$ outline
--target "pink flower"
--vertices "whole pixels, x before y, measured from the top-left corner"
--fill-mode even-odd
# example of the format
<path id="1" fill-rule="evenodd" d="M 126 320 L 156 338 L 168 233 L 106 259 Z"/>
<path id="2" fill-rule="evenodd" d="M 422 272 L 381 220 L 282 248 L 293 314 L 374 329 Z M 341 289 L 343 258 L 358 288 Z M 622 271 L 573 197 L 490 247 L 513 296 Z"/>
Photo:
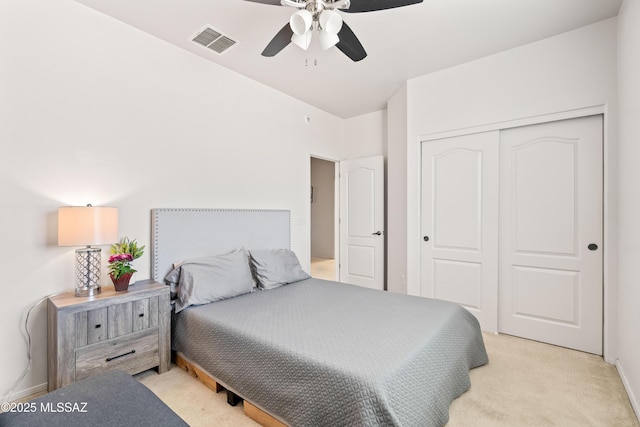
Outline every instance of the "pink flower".
<path id="1" fill-rule="evenodd" d="M 120 261 L 133 261 L 133 257 L 131 254 L 127 253 L 123 253 L 121 254 L 117 254 L 110 256 L 108 262 L 112 263 Z"/>

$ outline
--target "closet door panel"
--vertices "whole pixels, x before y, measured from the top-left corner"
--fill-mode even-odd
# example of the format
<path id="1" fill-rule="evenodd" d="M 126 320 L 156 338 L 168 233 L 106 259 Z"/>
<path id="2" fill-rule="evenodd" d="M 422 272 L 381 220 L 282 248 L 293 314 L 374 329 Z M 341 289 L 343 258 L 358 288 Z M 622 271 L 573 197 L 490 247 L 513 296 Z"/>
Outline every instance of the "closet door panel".
<path id="1" fill-rule="evenodd" d="M 497 332 L 498 220 L 498 132 L 487 132 L 426 142 L 422 142 L 422 237 L 421 260 L 421 295 L 455 302 L 465 307 L 478 318 L 483 330 Z"/>
<path id="2" fill-rule="evenodd" d="M 517 253 L 526 254 L 551 254 L 555 256 L 576 256 L 577 220 L 577 182 L 578 146 L 575 140 L 556 137 L 534 140 L 511 149 L 511 181 L 514 204 L 511 214 L 514 225 L 513 229 L 512 244 Z"/>
<path id="3" fill-rule="evenodd" d="M 481 207 L 483 154 L 482 150 L 455 149 L 433 156 L 432 161 L 433 169 L 432 173 L 433 197 L 434 204 L 433 211 L 434 215 L 433 242 L 434 248 L 446 250 L 467 250 L 476 252 L 481 249 L 482 227 L 482 205 Z"/>
<path id="4" fill-rule="evenodd" d="M 482 264 L 478 262 L 465 262 L 440 259 L 434 259 L 432 264 L 433 268 L 434 298 L 456 302 L 472 310 L 478 311 L 482 309 Z"/>
<path id="5" fill-rule="evenodd" d="M 574 271 L 516 266 L 512 266 L 511 285 L 513 296 L 513 313 L 520 318 L 534 320 L 551 320 L 569 325 L 578 325 L 576 302 L 580 299 L 579 273 Z"/>
<path id="6" fill-rule="evenodd" d="M 499 330 L 506 333 L 602 355 L 602 120 L 601 115 L 516 128 L 502 131 L 500 139 L 500 225 Z"/>

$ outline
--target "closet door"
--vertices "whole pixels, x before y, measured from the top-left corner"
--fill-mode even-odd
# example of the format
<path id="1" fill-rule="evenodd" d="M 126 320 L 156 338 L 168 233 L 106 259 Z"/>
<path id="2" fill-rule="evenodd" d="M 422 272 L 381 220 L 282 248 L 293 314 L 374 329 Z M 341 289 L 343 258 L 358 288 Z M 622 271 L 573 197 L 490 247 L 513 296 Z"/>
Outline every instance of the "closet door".
<path id="1" fill-rule="evenodd" d="M 602 355 L 603 280 L 602 275 L 603 201 L 602 115 L 587 117 L 505 130 L 500 133 L 500 257 L 499 290 L 499 331 L 505 333 Z"/>
<path id="2" fill-rule="evenodd" d="M 422 142 L 422 236 L 421 259 L 421 295 L 455 302 L 461 304 L 477 317 L 483 330 L 497 332 L 498 226 L 498 200 L 499 180 L 498 151 L 499 133 L 495 131 Z"/>

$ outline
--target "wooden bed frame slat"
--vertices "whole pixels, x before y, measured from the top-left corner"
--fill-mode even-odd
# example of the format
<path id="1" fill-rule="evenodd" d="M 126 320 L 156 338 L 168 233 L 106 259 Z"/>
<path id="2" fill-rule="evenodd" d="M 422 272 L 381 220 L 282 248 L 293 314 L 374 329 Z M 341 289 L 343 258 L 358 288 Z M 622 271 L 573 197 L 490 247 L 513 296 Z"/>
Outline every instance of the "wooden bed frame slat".
<path id="1" fill-rule="evenodd" d="M 174 359 L 176 365 L 188 373 L 209 388 L 217 393 L 226 389 L 216 379 L 211 376 L 202 368 L 188 359 L 180 352 L 175 352 Z M 243 406 L 245 415 L 265 427 L 288 427 L 287 425 L 243 398 Z"/>
<path id="2" fill-rule="evenodd" d="M 196 364 L 189 361 L 181 354 L 177 353 L 175 357 L 175 361 L 176 365 L 184 370 L 192 376 L 197 379 L 206 386 L 217 393 L 224 390 L 224 387 L 220 384 L 201 368 Z"/>
<path id="3" fill-rule="evenodd" d="M 268 427 L 287 427 L 286 425 L 278 420 L 267 413 L 258 408 L 249 402 L 245 400 L 243 402 L 245 415 L 252 419 L 263 426 Z"/>

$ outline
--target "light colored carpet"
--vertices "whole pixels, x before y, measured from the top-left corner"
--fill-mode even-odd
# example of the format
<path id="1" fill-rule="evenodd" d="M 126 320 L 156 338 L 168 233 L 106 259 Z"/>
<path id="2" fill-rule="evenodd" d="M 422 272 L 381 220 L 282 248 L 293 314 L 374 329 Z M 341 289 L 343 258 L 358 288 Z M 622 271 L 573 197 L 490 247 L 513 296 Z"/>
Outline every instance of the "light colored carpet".
<path id="1" fill-rule="evenodd" d="M 640 427 L 615 367 L 604 362 L 601 357 L 505 335 L 483 334 L 490 359 L 489 364 L 471 371 L 472 388 L 453 402 L 451 406 L 448 427 L 521 426 L 585 426 Z M 139 380 L 147 386 L 188 423 L 193 427 L 202 426 L 258 426 L 243 415 L 241 404 L 233 408 L 226 403 L 226 393 L 215 393 L 174 365 L 169 372 L 162 375 L 149 371 L 138 375 Z"/>
<path id="2" fill-rule="evenodd" d="M 222 392 L 217 394 L 184 371 L 173 364 L 171 370 L 165 374 L 159 375 L 152 369 L 135 376 L 150 389 L 187 423 L 192 427 L 259 427 L 259 425 L 244 415 L 242 404 L 233 407 L 227 404 L 226 393 Z"/>
<path id="3" fill-rule="evenodd" d="M 564 348 L 505 335 L 483 334 L 490 360 L 489 364 L 471 371 L 472 388 L 453 402 L 450 408 L 450 421 L 447 426 L 587 426 L 636 427 L 640 425 L 634 413 L 615 366 L 605 363 L 601 357 Z"/>
<path id="4" fill-rule="evenodd" d="M 329 259 L 312 257 L 311 262 L 311 276 L 315 278 L 334 281 L 336 278 L 336 263 L 335 259 Z"/>

